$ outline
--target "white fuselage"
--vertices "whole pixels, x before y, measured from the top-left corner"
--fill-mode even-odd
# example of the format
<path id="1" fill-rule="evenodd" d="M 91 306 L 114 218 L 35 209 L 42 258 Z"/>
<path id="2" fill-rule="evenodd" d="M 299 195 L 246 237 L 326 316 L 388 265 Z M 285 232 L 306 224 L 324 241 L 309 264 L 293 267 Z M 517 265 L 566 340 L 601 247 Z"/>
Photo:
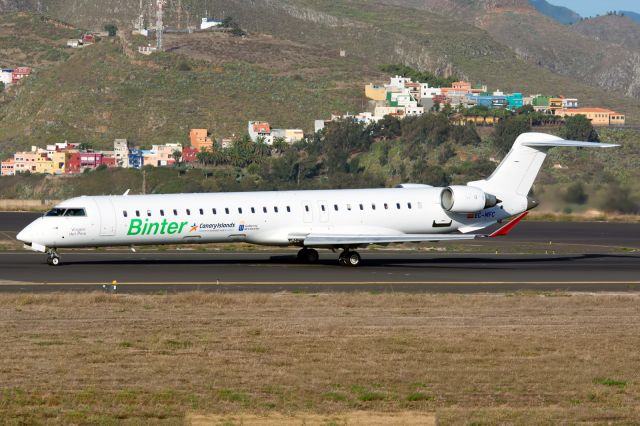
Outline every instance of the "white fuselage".
<path id="1" fill-rule="evenodd" d="M 506 203 L 471 214 L 450 213 L 442 209 L 440 198 L 442 188 L 420 186 L 409 188 L 223 193 L 117 196 L 85 196 L 64 201 L 56 207 L 61 209 L 84 209 L 84 215 L 72 216 L 43 216 L 32 223 L 19 234 L 17 238 L 36 248 L 95 247 L 100 246 L 242 242 L 276 246 L 297 245 L 295 237 L 313 233 L 390 235 L 403 234 L 439 234 L 480 229 L 526 209 L 521 201 L 513 204 Z"/>

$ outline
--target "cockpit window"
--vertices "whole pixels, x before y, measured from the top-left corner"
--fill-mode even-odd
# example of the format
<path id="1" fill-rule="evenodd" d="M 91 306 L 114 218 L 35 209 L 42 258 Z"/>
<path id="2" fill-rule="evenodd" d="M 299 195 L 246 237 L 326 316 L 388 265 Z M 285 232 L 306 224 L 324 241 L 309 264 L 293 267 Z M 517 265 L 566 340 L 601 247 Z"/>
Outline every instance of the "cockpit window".
<path id="1" fill-rule="evenodd" d="M 75 217 L 82 216 L 86 216 L 86 214 L 85 209 L 81 208 L 68 208 L 70 209 L 66 209 L 66 211 L 64 214 L 65 217 L 72 216 L 77 216 Z"/>
<path id="2" fill-rule="evenodd" d="M 62 208 L 53 208 L 44 215 L 47 216 L 53 217 L 57 216 L 63 216 L 66 209 Z"/>

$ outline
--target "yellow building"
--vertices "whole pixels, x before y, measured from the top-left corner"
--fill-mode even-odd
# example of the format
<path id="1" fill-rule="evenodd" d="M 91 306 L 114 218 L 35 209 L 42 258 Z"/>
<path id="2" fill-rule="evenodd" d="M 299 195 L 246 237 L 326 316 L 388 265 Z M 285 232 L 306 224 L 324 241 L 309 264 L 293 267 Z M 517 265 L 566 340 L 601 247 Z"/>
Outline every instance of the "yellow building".
<path id="1" fill-rule="evenodd" d="M 35 163 L 35 173 L 55 175 L 53 174 L 64 174 L 65 168 L 65 152 L 57 152 L 57 151 L 49 154 L 48 156 L 46 152 L 38 152 Z"/>
<path id="2" fill-rule="evenodd" d="M 556 111 L 556 114 L 565 117 L 571 117 L 577 115 L 583 115 L 591 121 L 592 125 L 597 126 L 608 126 L 612 125 L 617 126 L 621 126 L 625 124 L 625 117 L 624 115 L 611 110 L 600 108 L 573 108 L 569 109 L 563 109 Z"/>
<path id="3" fill-rule="evenodd" d="M 386 101 L 386 90 L 384 86 L 379 86 L 371 83 L 365 86 L 365 96 L 370 99 L 376 101 Z"/>

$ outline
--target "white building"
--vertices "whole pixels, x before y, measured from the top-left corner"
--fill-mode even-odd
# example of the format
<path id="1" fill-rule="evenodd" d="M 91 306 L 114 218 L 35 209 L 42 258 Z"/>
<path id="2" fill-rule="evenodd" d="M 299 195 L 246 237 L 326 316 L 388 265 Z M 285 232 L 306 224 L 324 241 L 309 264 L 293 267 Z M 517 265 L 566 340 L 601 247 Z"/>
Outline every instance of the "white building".
<path id="1" fill-rule="evenodd" d="M 124 168 L 129 168 L 129 152 L 128 143 L 127 139 L 114 139 L 114 156 L 116 160 L 116 166 Z"/>
<path id="2" fill-rule="evenodd" d="M 257 142 L 258 138 L 262 138 L 266 144 L 271 145 L 273 142 L 273 138 L 271 130 L 270 124 L 266 122 L 253 121 L 249 121 L 248 126 L 248 131 L 250 138 L 253 142 Z"/>
<path id="3" fill-rule="evenodd" d="M 222 20 L 215 19 L 211 18 L 205 18 L 207 17 L 203 18 L 202 19 L 200 27 L 201 30 L 204 30 L 222 25 Z"/>
<path id="4" fill-rule="evenodd" d="M 4 83 L 6 87 L 7 86 L 12 84 L 12 82 L 13 70 L 9 69 L 2 69 L 0 72 L 0 82 Z"/>
<path id="5" fill-rule="evenodd" d="M 429 83 L 421 83 L 421 98 L 429 99 L 442 94 L 441 89 L 442 88 L 429 87 Z"/>
<path id="6" fill-rule="evenodd" d="M 410 83 L 412 82 L 411 78 L 399 76 L 400 75 L 396 75 L 396 76 L 391 78 L 390 81 L 389 87 L 393 88 L 404 89 L 405 87 L 405 83 Z"/>

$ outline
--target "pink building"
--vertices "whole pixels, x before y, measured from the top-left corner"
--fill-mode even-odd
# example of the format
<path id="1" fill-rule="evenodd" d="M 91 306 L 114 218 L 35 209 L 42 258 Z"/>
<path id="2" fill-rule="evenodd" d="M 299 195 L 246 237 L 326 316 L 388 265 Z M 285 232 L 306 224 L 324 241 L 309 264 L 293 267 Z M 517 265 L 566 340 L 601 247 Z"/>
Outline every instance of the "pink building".
<path id="1" fill-rule="evenodd" d="M 0 163 L 0 176 L 11 176 L 15 174 L 15 161 L 12 157 Z"/>

